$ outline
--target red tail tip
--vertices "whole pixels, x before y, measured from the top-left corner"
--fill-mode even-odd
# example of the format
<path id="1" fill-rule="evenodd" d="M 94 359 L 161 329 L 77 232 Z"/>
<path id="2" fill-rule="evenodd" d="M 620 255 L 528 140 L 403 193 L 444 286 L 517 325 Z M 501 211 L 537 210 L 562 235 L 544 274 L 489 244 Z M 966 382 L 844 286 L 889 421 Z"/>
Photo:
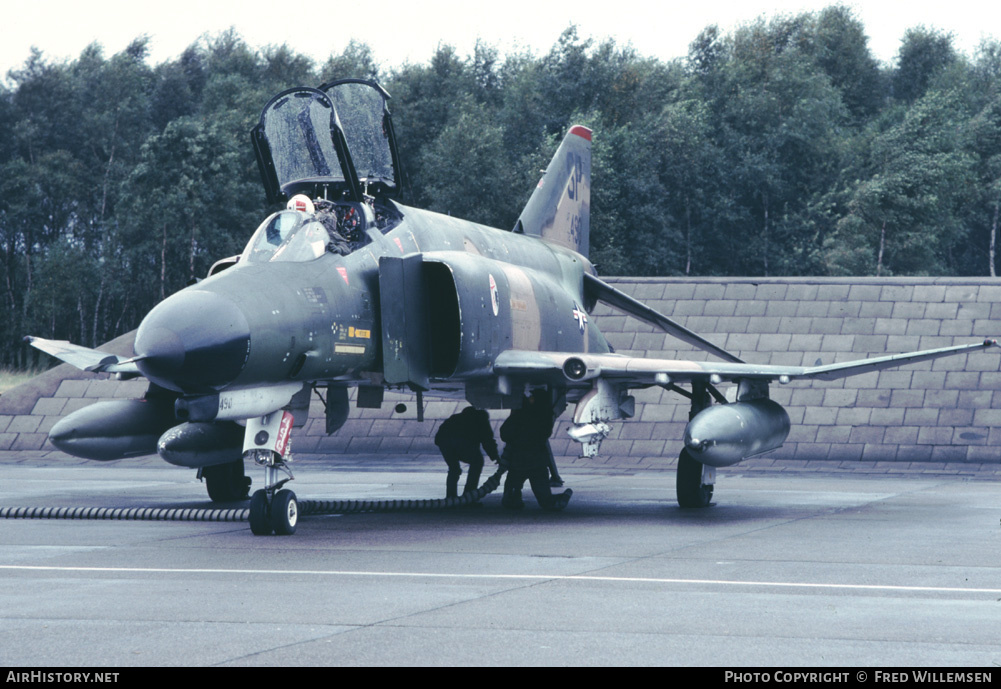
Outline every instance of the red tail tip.
<path id="1" fill-rule="evenodd" d="M 576 125 L 571 128 L 569 133 L 579 136 L 589 141 L 593 140 L 592 139 L 592 131 L 588 128 L 581 125 Z"/>

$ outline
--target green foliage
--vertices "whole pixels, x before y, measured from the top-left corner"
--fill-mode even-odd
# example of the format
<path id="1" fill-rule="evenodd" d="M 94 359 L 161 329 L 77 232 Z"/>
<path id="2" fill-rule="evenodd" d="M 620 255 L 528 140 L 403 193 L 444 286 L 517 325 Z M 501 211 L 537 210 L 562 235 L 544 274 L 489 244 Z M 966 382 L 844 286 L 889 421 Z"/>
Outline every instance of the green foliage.
<path id="1" fill-rule="evenodd" d="M 663 206 L 664 190 L 658 175 L 659 149 L 650 145 L 643 125 L 621 127 L 607 126 L 598 121 L 587 122 L 603 135 L 595 140 L 592 152 L 592 184 L 591 197 L 592 259 L 601 271 L 607 273 L 678 274 L 677 250 L 679 242 L 670 217 Z M 629 206 L 622 205 L 622 198 L 629 198 Z"/>
<path id="2" fill-rule="evenodd" d="M 318 81 L 323 83 L 346 78 L 358 78 L 379 81 L 379 68 L 371 48 L 366 43 L 351 39 L 343 52 L 339 55 L 330 57 L 321 69 L 318 76 Z"/>
<path id="3" fill-rule="evenodd" d="M 513 175 L 507 165 L 503 145 L 503 134 L 499 126 L 491 124 L 483 106 L 468 100 L 459 105 L 456 117 L 423 152 L 420 162 L 423 178 L 427 180 L 424 191 L 427 208 L 432 210 L 496 227 L 512 227 L 517 219 L 518 209 L 512 208 L 509 199 L 516 194 Z"/>
<path id="4" fill-rule="evenodd" d="M 892 77 L 893 90 L 895 97 L 907 103 L 912 103 L 925 94 L 935 77 L 956 61 L 957 57 L 953 48 L 951 36 L 944 33 L 921 26 L 906 30 L 898 56 L 898 63 Z"/>
<path id="5" fill-rule="evenodd" d="M 140 312 L 205 273 L 215 260 L 238 252 L 246 238 L 246 228 L 253 228 L 254 216 L 238 202 L 252 194 L 249 186 L 241 181 L 241 156 L 235 141 L 218 123 L 186 118 L 171 121 L 162 134 L 151 136 L 143 146 L 140 160 L 123 186 L 124 202 L 116 237 L 122 248 L 121 267 L 131 278 L 131 283 L 159 285 L 153 300 L 135 304 Z"/>
<path id="6" fill-rule="evenodd" d="M 931 92 L 908 109 L 901 120 L 877 136 L 872 144 L 869 163 L 872 174 L 857 184 L 848 203 L 849 214 L 838 223 L 838 237 L 858 249 L 847 264 L 831 263 L 839 273 L 846 269 L 878 275 L 899 274 L 942 274 L 948 271 L 953 258 L 966 241 L 967 227 L 963 221 L 973 182 L 975 158 L 964 150 L 961 130 L 955 125 L 966 118 L 956 94 Z M 865 245 L 876 259 L 865 270 L 858 261 Z"/>
<path id="7" fill-rule="evenodd" d="M 442 43 L 425 62 L 382 67 L 368 44 L 353 40 L 318 66 L 288 45 L 251 47 L 233 30 L 198 39 L 175 60 L 150 67 L 145 36 L 110 58 L 94 43 L 72 61 L 52 62 L 35 49 L 0 89 L 0 364 L 25 365 L 28 355 L 20 337 L 30 333 L 96 345 L 133 327 L 157 300 L 203 275 L 213 261 L 237 252 L 267 212 L 248 133 L 269 98 L 285 88 L 351 77 L 379 79 L 389 92 L 403 167 L 403 201 L 506 229 L 511 227 L 566 130 L 577 122 L 593 128 L 591 259 L 603 274 L 682 275 L 787 275 L 992 274 L 1001 207 L 1001 42 L 985 41 L 972 58 L 957 54 L 948 35 L 922 26 L 905 33 L 895 65 L 879 65 L 869 50 L 863 24 L 843 5 L 814 12 L 757 19 L 727 34 L 710 25 L 692 39 L 686 59 L 665 63 L 610 40 L 599 43 L 568 27 L 546 53 L 510 52 L 480 42 L 468 57 Z"/>
<path id="8" fill-rule="evenodd" d="M 826 74 L 834 87 L 840 91 L 845 106 L 854 117 L 863 119 L 876 113 L 885 94 L 886 87 L 877 62 L 869 51 L 864 26 L 843 6 L 832 6 L 821 11 L 816 18 L 816 39 L 811 45 L 811 51 L 818 65 Z"/>

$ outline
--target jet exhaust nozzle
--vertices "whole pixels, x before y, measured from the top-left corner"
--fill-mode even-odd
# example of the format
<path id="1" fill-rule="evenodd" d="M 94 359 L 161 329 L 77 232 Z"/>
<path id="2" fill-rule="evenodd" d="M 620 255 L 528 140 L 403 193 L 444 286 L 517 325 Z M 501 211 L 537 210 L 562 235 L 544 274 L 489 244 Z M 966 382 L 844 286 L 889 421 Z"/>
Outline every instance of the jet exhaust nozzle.
<path id="1" fill-rule="evenodd" d="M 709 407 L 698 413 L 687 425 L 684 436 L 684 442 L 692 458 L 703 464 L 715 467 L 730 466 L 748 457 L 774 450 L 782 445 L 790 432 L 790 419 L 784 408 L 770 399 L 753 400 Z"/>

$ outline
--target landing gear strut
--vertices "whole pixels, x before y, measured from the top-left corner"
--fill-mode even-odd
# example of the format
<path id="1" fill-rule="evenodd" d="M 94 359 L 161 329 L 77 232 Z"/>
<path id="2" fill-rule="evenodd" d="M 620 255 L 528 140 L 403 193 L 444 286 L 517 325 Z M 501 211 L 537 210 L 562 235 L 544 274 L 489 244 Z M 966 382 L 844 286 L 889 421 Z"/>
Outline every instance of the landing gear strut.
<path id="1" fill-rule="evenodd" d="M 710 506 L 715 480 L 715 468 L 701 464 L 692 458 L 686 447 L 680 454 L 677 468 L 676 483 L 676 493 L 679 506 L 686 508 L 701 508 Z M 709 387 L 705 382 L 693 381 L 689 419 L 693 419 L 698 413 L 712 404 Z"/>
<path id="2" fill-rule="evenodd" d="M 294 478 L 290 470 L 280 455 L 270 450 L 254 450 L 253 454 L 255 462 L 265 466 L 265 488 L 257 491 L 253 494 L 250 504 L 250 525 L 252 533 L 256 535 L 290 535 L 295 533 L 298 518 L 298 503 L 294 492 L 281 487 Z M 279 471 L 286 473 L 289 477 L 276 481 Z"/>

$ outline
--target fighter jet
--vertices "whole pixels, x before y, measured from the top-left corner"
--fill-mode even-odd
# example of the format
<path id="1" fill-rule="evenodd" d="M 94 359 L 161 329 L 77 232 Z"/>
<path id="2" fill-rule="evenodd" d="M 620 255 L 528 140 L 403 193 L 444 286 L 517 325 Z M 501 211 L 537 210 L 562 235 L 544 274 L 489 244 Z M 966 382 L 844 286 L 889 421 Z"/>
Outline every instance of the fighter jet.
<path id="1" fill-rule="evenodd" d="M 250 524 L 254 534 L 293 534 L 298 514 L 296 495 L 284 486 L 292 477 L 285 460 L 291 432 L 304 424 L 313 392 L 325 401 L 327 434 L 336 432 L 349 415 L 349 388 L 357 387 L 357 407 L 381 407 L 386 389 L 416 393 L 419 419 L 425 394 L 459 397 L 482 409 L 516 409 L 528 391 L 547 390 L 557 411 L 574 404 L 570 434 L 586 455 L 595 455 L 612 422 L 633 415 L 631 390 L 659 386 L 687 398 L 691 410 L 677 467 L 677 500 L 683 507 L 706 507 L 712 499 L 717 469 L 781 446 L 790 431 L 789 414 L 769 397 L 769 384 L 816 378 L 828 380 L 994 346 L 994 341 L 811 367 L 749 364 L 601 280 L 588 259 L 592 131 L 580 125 L 571 127 L 514 226 L 506 231 L 403 205 L 395 200 L 400 189 L 399 162 L 386 91 L 373 82 L 353 79 L 283 91 L 268 102 L 251 136 L 269 202 L 287 206 L 263 220 L 240 255 L 218 261 L 205 279 L 165 299 L 144 318 L 136 334 L 133 357 L 127 359 L 62 342 L 28 338 L 35 347 L 86 370 L 149 379 L 144 399 L 101 402 L 73 413 L 51 428 L 53 445 L 75 456 L 107 460 L 156 452 L 169 463 L 198 469 L 214 501 L 245 499 L 250 491 L 243 464 L 247 457 L 265 468 L 265 485 L 250 498 Z M 713 355 L 718 361 L 662 360 L 616 355 L 590 314 L 600 301 Z M 731 401 L 718 389 L 723 383 L 735 386 Z"/>

